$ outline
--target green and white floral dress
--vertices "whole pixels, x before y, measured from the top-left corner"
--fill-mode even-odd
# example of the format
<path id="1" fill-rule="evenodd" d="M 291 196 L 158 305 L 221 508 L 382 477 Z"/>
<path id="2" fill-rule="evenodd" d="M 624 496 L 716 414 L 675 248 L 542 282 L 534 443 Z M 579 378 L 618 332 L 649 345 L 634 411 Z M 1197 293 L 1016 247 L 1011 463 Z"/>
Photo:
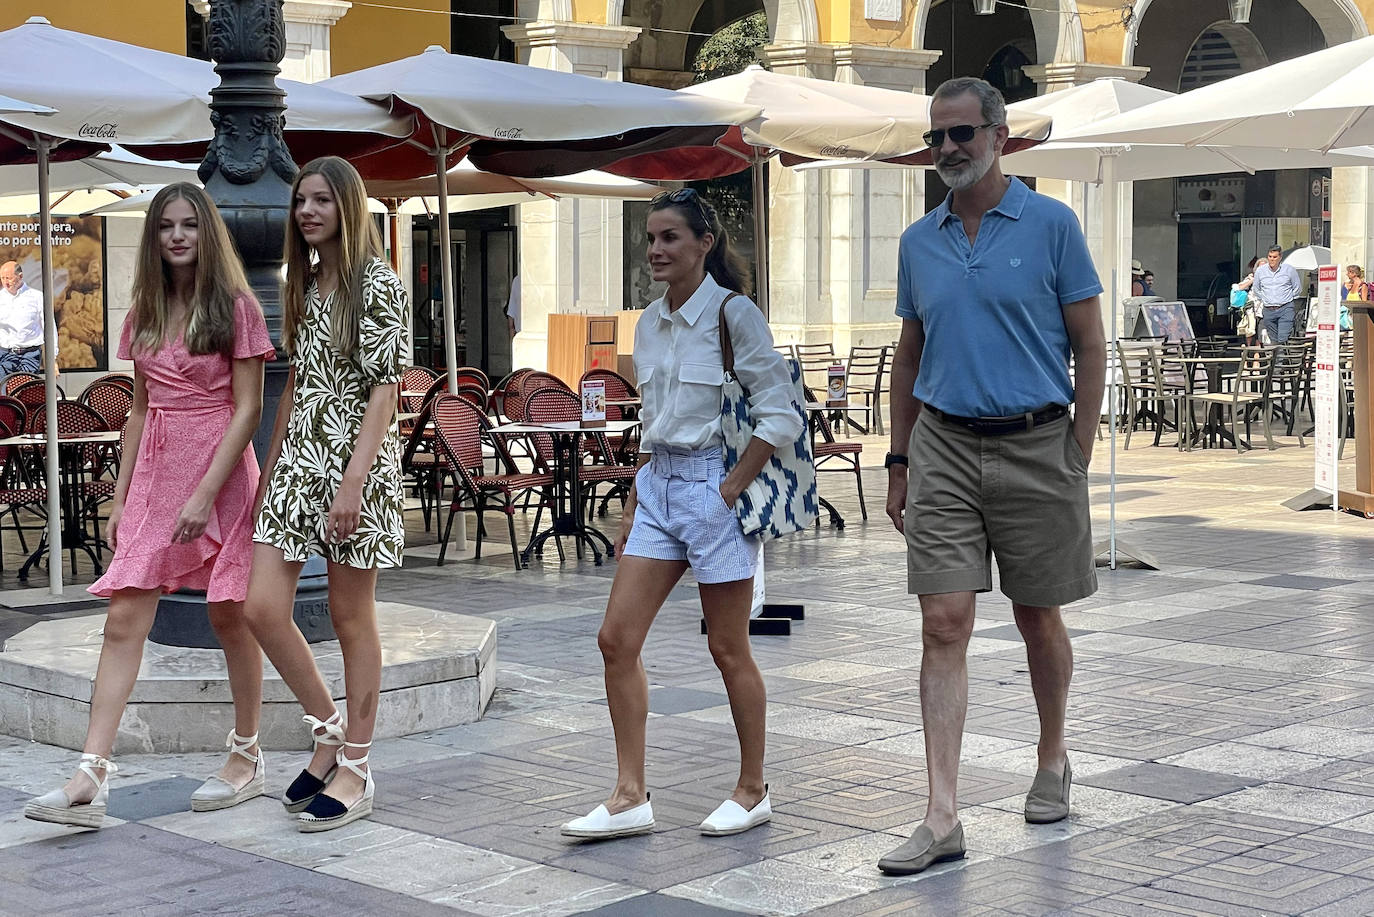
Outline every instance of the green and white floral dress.
<path id="1" fill-rule="evenodd" d="M 253 541 L 281 548 L 287 561 L 305 561 L 312 553 L 354 568 L 400 567 L 404 551 L 403 502 L 399 434 L 394 416 L 364 485 L 359 529 L 341 544 L 329 544 L 325 532 L 329 510 L 360 432 L 365 409 L 374 386 L 397 383 L 401 378 L 408 325 L 408 297 L 398 277 L 382 260 L 374 259 L 364 270 L 363 300 L 358 350 L 352 358 L 343 357 L 330 343 L 329 296 L 322 302 L 313 281 L 306 292 L 306 316 L 290 358 L 295 374 L 294 403 L 279 459 L 273 467 Z"/>

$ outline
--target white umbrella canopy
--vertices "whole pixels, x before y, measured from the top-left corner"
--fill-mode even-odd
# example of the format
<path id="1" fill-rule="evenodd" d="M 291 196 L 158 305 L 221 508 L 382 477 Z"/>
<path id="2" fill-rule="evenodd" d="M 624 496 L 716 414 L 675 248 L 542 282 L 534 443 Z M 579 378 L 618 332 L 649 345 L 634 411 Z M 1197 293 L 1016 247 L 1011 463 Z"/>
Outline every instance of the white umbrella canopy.
<path id="1" fill-rule="evenodd" d="M 1293 249 L 1284 255 L 1283 263 L 1289 265 L 1298 270 L 1316 270 L 1319 266 L 1335 264 L 1330 247 L 1309 245 Z"/>
<path id="2" fill-rule="evenodd" d="M 655 185 L 595 170 L 554 178 L 519 178 L 483 171 L 465 159 L 446 173 L 446 187 L 450 197 L 461 195 L 523 194 L 526 200 L 532 199 L 530 195 L 648 199 L 662 189 Z M 431 196 L 436 189 L 433 176 L 407 180 L 373 180 L 365 182 L 369 195 L 375 198 L 406 198 Z"/>
<path id="3" fill-rule="evenodd" d="M 125 189 L 158 186 L 177 181 L 198 181 L 195 166 L 147 159 L 115 146 L 110 151 L 79 160 L 53 163 L 50 168 L 50 192 L 85 191 L 110 188 Z M 15 195 L 31 196 L 35 186 L 35 175 L 32 165 L 0 166 L 0 198 Z M 6 210 L 11 213 L 24 211 Z"/>
<path id="4" fill-rule="evenodd" d="M 1037 113 L 1054 118 L 1050 141 L 1033 148 L 1003 156 L 1002 170 L 1009 174 L 1098 183 L 1102 182 L 1103 157 L 1112 156 L 1117 182 L 1243 171 L 1247 172 L 1291 168 L 1374 165 L 1374 147 L 1359 147 L 1327 153 L 1304 149 L 1282 149 L 1270 147 L 1194 146 L 1168 142 L 1117 144 L 1081 140 L 1081 136 L 1095 134 L 1108 119 L 1167 100 L 1180 99 L 1177 94 L 1115 78 L 1106 78 L 1009 105 L 1007 113 Z"/>
<path id="5" fill-rule="evenodd" d="M 54 153 L 54 160 L 83 158 L 117 143 L 165 158 L 199 158 L 215 132 L 210 120 L 210 91 L 220 82 L 212 63 L 54 27 L 44 17 L 32 17 L 23 25 L 0 32 L 0 92 L 57 108 L 55 115 L 15 114 L 5 116 L 10 124 L 63 141 Z M 345 156 L 368 151 L 397 142 L 414 128 L 410 118 L 392 116 L 378 105 L 309 84 L 278 80 L 287 94 L 286 141 L 297 158 L 325 148 Z M 0 137 L 0 162 L 29 161 L 26 150 L 12 138 Z"/>
<path id="6" fill-rule="evenodd" d="M 1098 123 L 1089 135 L 1077 138 L 1112 143 L 1154 143 L 1328 150 L 1374 143 L 1374 37 L 1365 37 L 1245 73 Z"/>

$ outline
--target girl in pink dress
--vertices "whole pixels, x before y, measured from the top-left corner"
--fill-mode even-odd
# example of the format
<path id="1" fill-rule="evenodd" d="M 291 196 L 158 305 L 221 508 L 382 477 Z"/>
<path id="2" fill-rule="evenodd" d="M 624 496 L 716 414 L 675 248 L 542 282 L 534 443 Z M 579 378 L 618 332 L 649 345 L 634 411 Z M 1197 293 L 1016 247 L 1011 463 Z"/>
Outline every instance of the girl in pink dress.
<path id="1" fill-rule="evenodd" d="M 98 829 L 106 810 L 112 751 L 122 714 L 142 662 L 142 651 L 161 594 L 183 588 L 206 591 L 210 621 L 225 652 L 236 722 L 229 735 L 229 762 L 192 795 L 192 808 L 202 811 L 235 805 L 264 792 L 264 767 L 256 736 L 261 702 L 262 654 L 242 616 L 251 563 L 254 497 L 260 475 L 250 443 L 262 410 L 263 361 L 275 355 L 266 327 L 224 223 L 210 198 L 197 186 L 179 182 L 163 188 L 152 200 L 139 246 L 131 311 L 123 327 L 118 355 L 135 363 L 135 400 L 125 431 L 125 448 L 106 531 L 116 553 L 106 573 L 88 591 L 110 599 L 101 654 L 92 694 L 88 733 L 77 773 L 61 788 L 30 801 L 24 812 L 30 819 Z"/>

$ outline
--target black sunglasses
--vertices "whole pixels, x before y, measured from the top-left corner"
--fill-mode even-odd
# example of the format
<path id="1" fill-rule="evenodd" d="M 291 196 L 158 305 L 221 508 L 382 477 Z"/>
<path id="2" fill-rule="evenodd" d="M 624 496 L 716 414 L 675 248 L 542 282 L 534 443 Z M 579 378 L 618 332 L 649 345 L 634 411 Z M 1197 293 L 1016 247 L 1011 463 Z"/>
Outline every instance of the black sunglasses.
<path id="1" fill-rule="evenodd" d="M 667 202 L 682 204 L 690 201 L 695 203 L 705 223 L 710 225 L 711 221 L 704 200 L 695 188 L 688 187 L 678 189 L 662 191 L 650 199 L 651 206 L 656 208 Z"/>
<path id="2" fill-rule="evenodd" d="M 967 143 L 973 140 L 978 130 L 999 125 L 990 122 L 979 125 L 960 124 L 944 129 L 934 129 L 926 132 L 921 136 L 927 147 L 933 149 L 942 146 L 946 137 L 959 144 Z"/>

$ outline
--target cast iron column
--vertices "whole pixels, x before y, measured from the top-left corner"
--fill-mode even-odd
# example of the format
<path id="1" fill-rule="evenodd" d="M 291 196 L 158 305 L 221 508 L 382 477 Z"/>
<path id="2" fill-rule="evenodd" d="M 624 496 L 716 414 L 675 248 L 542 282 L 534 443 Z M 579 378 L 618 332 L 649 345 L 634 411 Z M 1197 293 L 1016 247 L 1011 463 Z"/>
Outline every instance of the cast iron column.
<path id="1" fill-rule="evenodd" d="M 282 313 L 280 273 L 291 183 L 297 170 L 282 137 L 286 95 L 275 82 L 286 47 L 282 0 L 213 0 L 210 13 L 210 50 L 222 82 L 210 93 L 215 134 L 198 174 L 207 191 L 216 202 L 237 245 L 254 292 L 263 308 L 278 360 L 267 364 L 262 419 L 253 444 L 260 462 L 265 457 L 288 370 L 281 347 Z M 209 626 L 204 593 L 184 591 L 162 599 L 150 638 L 166 645 L 214 647 L 218 645 Z M 307 563 L 295 598 L 294 620 L 311 643 L 335 638 L 328 614 L 324 562 L 314 557 Z"/>

